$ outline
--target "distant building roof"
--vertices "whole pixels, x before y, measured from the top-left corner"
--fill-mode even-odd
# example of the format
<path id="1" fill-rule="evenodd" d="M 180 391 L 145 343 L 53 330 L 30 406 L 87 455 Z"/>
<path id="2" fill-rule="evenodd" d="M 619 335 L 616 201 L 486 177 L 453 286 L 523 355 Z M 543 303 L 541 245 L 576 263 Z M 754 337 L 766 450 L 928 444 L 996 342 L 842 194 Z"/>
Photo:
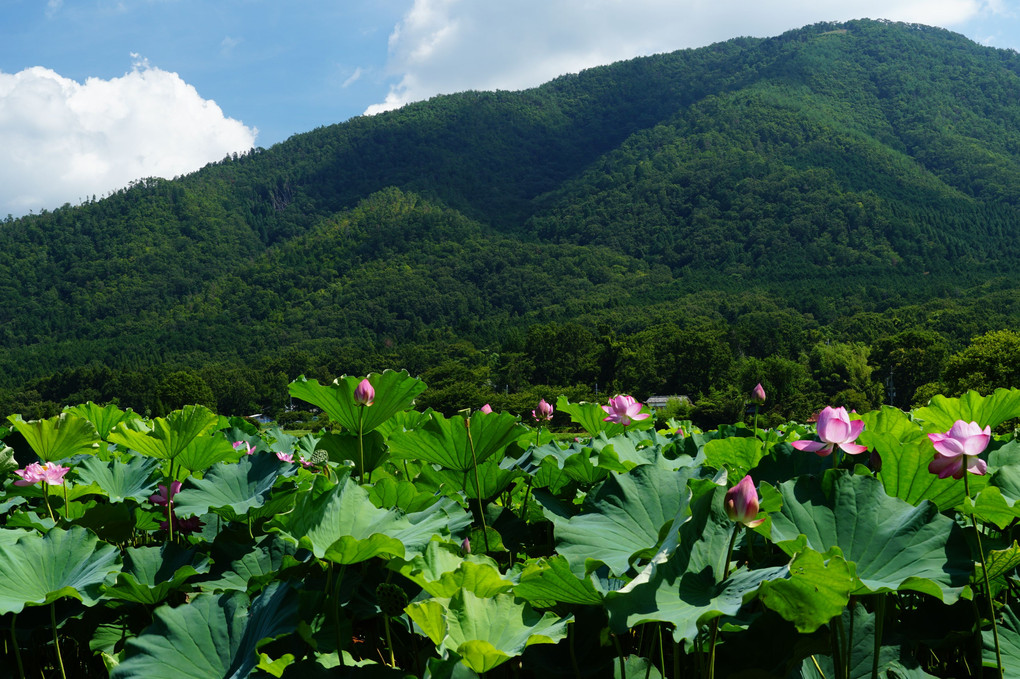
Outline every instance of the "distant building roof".
<path id="1" fill-rule="evenodd" d="M 650 408 L 657 409 L 662 409 L 666 407 L 669 400 L 674 399 L 680 400 L 681 402 L 690 403 L 689 397 L 685 395 L 656 395 L 648 398 L 646 403 Z"/>

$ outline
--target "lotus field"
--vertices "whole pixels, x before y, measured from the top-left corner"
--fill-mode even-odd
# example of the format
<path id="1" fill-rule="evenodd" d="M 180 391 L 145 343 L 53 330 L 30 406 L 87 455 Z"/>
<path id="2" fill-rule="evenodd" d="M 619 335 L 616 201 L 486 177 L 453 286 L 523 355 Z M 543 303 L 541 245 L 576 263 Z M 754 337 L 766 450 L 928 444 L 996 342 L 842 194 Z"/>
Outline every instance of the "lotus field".
<path id="1" fill-rule="evenodd" d="M 352 677 L 975 677 L 1020 676 L 1020 626 L 1015 529 L 1020 512 L 1020 446 L 1012 431 L 1020 412 L 1020 389 L 935 399 L 910 414 L 889 407 L 861 414 L 825 407 L 814 423 L 758 430 L 756 409 L 767 397 L 760 385 L 748 396 L 748 422 L 702 432 L 685 422 L 656 423 L 649 409 L 626 394 L 596 403 L 542 402 L 524 419 L 484 407 L 451 417 L 411 409 L 426 385 L 404 372 L 389 371 L 325 384 L 301 378 L 290 385 L 291 394 L 326 413 L 330 426 L 299 437 L 192 406 L 150 420 L 113 406 L 79 405 L 49 420 L 27 421 L 13 415 L 1 430 L 0 676 L 141 678 Z M 576 433 L 567 439 L 553 437 L 552 423 Z"/>

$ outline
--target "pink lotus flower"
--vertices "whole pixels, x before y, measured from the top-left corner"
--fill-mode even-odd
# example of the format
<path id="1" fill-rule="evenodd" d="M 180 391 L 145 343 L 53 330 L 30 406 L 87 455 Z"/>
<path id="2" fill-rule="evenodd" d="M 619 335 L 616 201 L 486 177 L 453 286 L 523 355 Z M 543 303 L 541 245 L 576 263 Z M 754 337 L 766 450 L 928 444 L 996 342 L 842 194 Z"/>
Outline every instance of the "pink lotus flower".
<path id="1" fill-rule="evenodd" d="M 14 482 L 14 485 L 23 486 L 33 485 L 41 481 L 51 485 L 62 485 L 64 476 L 71 469 L 51 462 L 48 462 L 43 465 L 36 463 L 32 463 L 28 465 L 22 470 L 16 470 L 14 473 L 22 478 Z"/>
<path id="2" fill-rule="evenodd" d="M 532 411 L 532 415 L 536 422 L 550 421 L 554 411 L 554 407 L 543 399 L 541 399 L 536 409 Z"/>
<path id="3" fill-rule="evenodd" d="M 275 452 L 278 459 L 285 462 L 289 462 L 294 463 L 293 454 L 294 453 Z"/>
<path id="4" fill-rule="evenodd" d="M 152 503 L 159 506 L 169 506 L 172 499 L 180 490 L 182 485 L 181 481 L 172 481 L 168 492 L 167 486 L 163 484 L 158 485 L 159 492 L 153 495 L 149 498 Z"/>
<path id="5" fill-rule="evenodd" d="M 369 406 L 373 405 L 375 393 L 374 389 L 367 378 L 361 381 L 355 390 L 354 395 L 354 403 L 359 406 Z"/>
<path id="6" fill-rule="evenodd" d="M 732 488 L 726 492 L 724 500 L 725 511 L 731 520 L 741 523 L 750 528 L 757 526 L 764 522 L 764 518 L 755 520 L 759 510 L 759 504 L 758 495 L 750 476 L 746 476 Z"/>
<path id="7" fill-rule="evenodd" d="M 480 408 L 480 412 L 484 414 L 491 414 L 493 411 L 491 407 L 491 406 L 487 403 Z"/>
<path id="8" fill-rule="evenodd" d="M 752 391 L 750 399 L 751 403 L 764 404 L 766 400 L 766 395 L 763 386 L 759 382 Z"/>
<path id="9" fill-rule="evenodd" d="M 255 447 L 246 441 L 235 441 L 233 445 L 234 450 L 245 450 L 247 455 L 251 455 L 256 451 Z"/>
<path id="10" fill-rule="evenodd" d="M 962 479 L 965 471 L 978 475 L 984 475 L 987 470 L 987 462 L 977 457 L 987 446 L 991 437 L 991 430 L 989 425 L 983 429 L 975 422 L 966 422 L 958 419 L 947 433 L 928 434 L 936 452 L 935 457 L 928 467 L 930 472 L 936 474 L 941 480 L 950 476 L 956 479 Z"/>
<path id="11" fill-rule="evenodd" d="M 802 440 L 792 442 L 792 446 L 801 451 L 814 452 L 820 456 L 829 456 L 837 446 L 848 454 L 855 455 L 868 451 L 866 446 L 853 443 L 863 430 L 864 423 L 859 420 L 851 421 L 845 407 L 834 408 L 830 406 L 823 409 L 819 415 L 817 425 L 817 434 L 821 442 Z"/>
<path id="12" fill-rule="evenodd" d="M 633 421 L 638 421 L 646 419 L 650 417 L 650 413 L 640 413 L 643 406 L 632 397 L 628 395 L 619 395 L 609 400 L 609 404 L 601 407 L 609 415 L 602 420 L 620 424 L 627 426 Z"/>

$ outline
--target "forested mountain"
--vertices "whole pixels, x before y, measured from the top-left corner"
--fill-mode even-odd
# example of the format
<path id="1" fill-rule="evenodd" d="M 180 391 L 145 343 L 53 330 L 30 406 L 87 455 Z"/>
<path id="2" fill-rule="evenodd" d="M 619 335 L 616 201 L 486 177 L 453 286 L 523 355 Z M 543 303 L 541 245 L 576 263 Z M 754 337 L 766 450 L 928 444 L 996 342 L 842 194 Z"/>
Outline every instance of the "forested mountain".
<path id="1" fill-rule="evenodd" d="M 281 408 L 287 381 L 301 373 L 320 377 L 404 366 L 430 380 L 432 405 L 451 408 L 489 395 L 530 399 L 540 384 L 588 395 L 596 389 L 689 395 L 709 412 L 751 381 L 766 380 L 776 393 L 788 392 L 784 413 L 816 407 L 825 397 L 876 403 L 894 393 L 908 404 L 920 387 L 948 379 L 947 362 L 978 334 L 1014 326 L 1020 316 L 1020 54 L 980 46 L 946 30 L 868 20 L 811 26 L 769 39 L 747 38 L 595 68 L 522 92 L 466 92 L 315 130 L 171 181 L 148 178 L 103 199 L 2 223 L 0 236 L 0 410 L 50 412 L 60 403 L 90 398 L 159 411 L 185 400 L 203 400 L 231 412 Z M 965 373 L 952 386 L 972 384 Z"/>

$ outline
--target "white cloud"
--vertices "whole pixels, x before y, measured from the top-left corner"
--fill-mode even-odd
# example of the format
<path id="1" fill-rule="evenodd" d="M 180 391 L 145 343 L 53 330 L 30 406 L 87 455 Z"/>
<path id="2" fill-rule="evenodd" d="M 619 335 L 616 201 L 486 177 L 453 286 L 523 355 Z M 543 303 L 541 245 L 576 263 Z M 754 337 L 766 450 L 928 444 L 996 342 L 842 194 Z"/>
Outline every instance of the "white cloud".
<path id="1" fill-rule="evenodd" d="M 14 74 L 0 73 L 0 177 L 0 215 L 19 215 L 119 189 L 135 179 L 154 176 L 167 178 L 190 172 L 229 153 L 245 151 L 253 146 L 257 131 L 227 117 L 214 101 L 204 99 L 175 73 L 163 71 L 132 55 L 137 60 L 132 71 L 119 78 L 104 80 L 90 77 L 83 85 L 44 67 L 32 67 Z"/>
<path id="2" fill-rule="evenodd" d="M 742 35 L 770 36 L 811 23 L 870 17 L 951 27 L 981 15 L 1006 13 L 1005 0 L 515 0 L 511 2 L 479 2 L 475 0 L 416 0 L 389 37 L 388 74 L 396 80 L 383 102 L 368 107 L 366 114 L 373 114 L 435 95 L 473 89 L 520 89 L 538 85 L 562 74 L 633 57 L 700 46 Z"/>
<path id="3" fill-rule="evenodd" d="M 347 88 L 361 78 L 363 74 L 363 70 L 361 67 L 357 67 L 351 75 L 345 79 L 341 86 L 343 88 Z"/>

